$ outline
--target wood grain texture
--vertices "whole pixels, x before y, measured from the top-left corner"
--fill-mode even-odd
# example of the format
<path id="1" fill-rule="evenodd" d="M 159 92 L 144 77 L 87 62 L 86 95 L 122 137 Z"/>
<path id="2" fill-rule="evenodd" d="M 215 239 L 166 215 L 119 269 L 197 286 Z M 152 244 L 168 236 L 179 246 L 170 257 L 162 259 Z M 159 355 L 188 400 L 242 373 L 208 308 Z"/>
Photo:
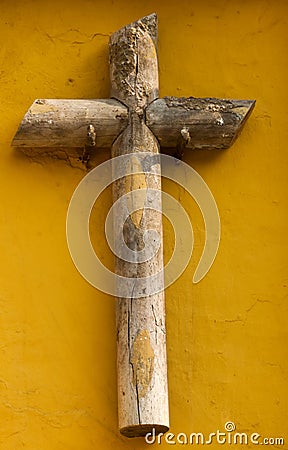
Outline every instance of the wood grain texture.
<path id="1" fill-rule="evenodd" d="M 87 127 L 92 124 L 96 132 L 97 147 L 110 148 L 117 137 L 128 124 L 128 109 L 122 104 L 113 99 L 105 100 L 78 100 L 36 99 L 23 119 L 13 140 L 12 145 L 20 148 L 25 152 L 27 148 L 38 148 L 35 152 L 41 153 L 41 149 L 56 147 L 60 148 L 65 147 L 73 149 L 84 147 L 87 136 Z M 71 149 L 71 157 L 75 152 Z"/>
<path id="2" fill-rule="evenodd" d="M 113 183 L 113 202 L 127 194 L 127 208 L 130 213 L 123 227 L 117 222 L 119 215 L 114 215 L 114 225 L 115 242 L 119 241 L 122 232 L 127 246 L 134 251 L 134 260 L 129 262 L 118 257 L 116 261 L 116 273 L 124 277 L 143 279 L 141 286 L 141 298 L 135 298 L 134 286 L 124 297 L 116 299 L 117 334 L 118 411 L 120 432 L 128 437 L 143 436 L 155 427 L 156 433 L 168 431 L 169 426 L 165 318 L 164 279 L 160 276 L 157 281 L 158 293 L 150 296 L 144 294 L 149 291 L 151 281 L 144 279 L 163 270 L 162 220 L 161 209 L 161 173 L 160 164 L 154 164 L 152 172 L 148 174 L 142 164 L 141 159 L 137 160 L 137 152 L 147 152 L 147 156 L 158 155 L 159 147 L 157 140 L 146 125 L 144 119 L 144 108 L 158 96 L 158 72 L 155 42 L 157 27 L 157 19 L 155 15 L 151 15 L 120 30 L 110 38 L 111 96 L 125 103 L 129 108 L 129 125 L 115 142 L 112 148 L 112 157 L 132 154 L 126 176 Z M 144 234 L 150 229 L 155 229 L 160 239 L 160 247 L 152 259 L 146 262 L 140 262 L 137 251 L 144 249 Z M 145 190 L 156 189 L 160 195 L 155 195 L 147 208 Z M 144 189 L 144 196 L 135 196 L 136 189 Z M 131 164 L 139 170 L 138 174 L 130 174 Z M 125 290 L 125 278 L 121 285 Z M 130 209 L 132 204 L 135 212 Z"/>
<path id="3" fill-rule="evenodd" d="M 239 134 L 242 128 L 254 107 L 256 101 L 248 100 L 227 100 L 212 98 L 188 98 L 167 97 L 157 100 L 150 104 L 146 110 L 146 123 L 158 139 L 161 147 L 178 147 L 181 130 L 184 128 L 189 131 L 190 139 L 185 148 L 196 149 L 225 149 L 230 147 Z"/>
<path id="4" fill-rule="evenodd" d="M 133 108 L 139 114 L 143 113 L 143 109 L 158 96 L 159 91 L 158 80 L 158 66 L 156 45 L 157 39 L 157 18 L 156 14 L 152 14 L 124 27 L 110 37 L 110 77 L 111 83 L 110 96 L 121 101 L 126 105 Z"/>

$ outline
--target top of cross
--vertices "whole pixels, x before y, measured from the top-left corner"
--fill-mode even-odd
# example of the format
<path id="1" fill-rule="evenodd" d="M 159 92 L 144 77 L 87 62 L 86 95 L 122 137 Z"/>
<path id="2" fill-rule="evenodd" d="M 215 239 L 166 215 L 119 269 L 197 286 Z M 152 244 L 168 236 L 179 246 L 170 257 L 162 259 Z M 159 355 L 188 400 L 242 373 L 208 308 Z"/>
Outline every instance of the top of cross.
<path id="1" fill-rule="evenodd" d="M 111 100 L 59 100 L 37 99 L 31 106 L 21 123 L 13 141 L 13 146 L 18 147 L 30 155 L 53 154 L 71 160 L 81 159 L 85 163 L 90 156 L 92 160 L 96 147 L 111 147 L 116 138 L 129 124 L 132 112 L 143 116 L 146 124 L 153 132 L 162 147 L 176 147 L 176 154 L 181 158 L 184 148 L 199 149 L 224 149 L 230 147 L 238 135 L 254 107 L 255 100 L 229 100 L 210 98 L 186 98 L 166 97 L 158 100 L 157 24 L 157 14 L 151 14 L 126 26 L 113 34 L 110 39 L 110 56 Z M 94 129 L 95 137 L 92 145 L 87 144 L 87 134 Z"/>

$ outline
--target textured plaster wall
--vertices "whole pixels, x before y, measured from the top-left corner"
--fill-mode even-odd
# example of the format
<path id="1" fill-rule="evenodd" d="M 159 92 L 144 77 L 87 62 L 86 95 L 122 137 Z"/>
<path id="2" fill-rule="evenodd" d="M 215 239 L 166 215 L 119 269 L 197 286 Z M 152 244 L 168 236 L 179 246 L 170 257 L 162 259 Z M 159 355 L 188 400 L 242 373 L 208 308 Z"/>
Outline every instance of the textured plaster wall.
<path id="1" fill-rule="evenodd" d="M 179 199 L 190 215 L 195 234 L 195 253 L 185 273 L 166 293 L 171 432 L 200 432 L 208 434 L 224 427 L 225 421 L 232 420 L 240 431 L 287 439 L 283 448 L 288 448 L 287 419 L 287 252 L 287 192 L 288 132 L 286 112 L 287 104 L 287 25 L 288 3 L 284 1 L 247 0 L 135 2 L 122 0 L 108 1 L 8 1 L 2 0 L 0 6 L 0 181 L 1 203 L 0 226 L 0 356 L 0 448 L 4 450 L 42 450 L 141 449 L 148 446 L 142 439 L 128 440 L 117 435 L 114 301 L 86 283 L 74 267 L 66 247 L 65 220 L 69 199 L 85 173 L 60 160 L 33 161 L 11 149 L 10 143 L 25 112 L 35 98 L 106 98 L 109 94 L 108 57 L 108 37 L 118 28 L 152 11 L 159 14 L 159 52 L 161 95 L 257 98 L 257 105 L 240 138 L 230 150 L 217 153 L 197 152 L 185 154 L 184 160 L 196 169 L 210 186 L 218 204 L 222 225 L 222 240 L 216 261 L 205 279 L 193 287 L 191 280 L 203 247 L 204 225 L 198 208 L 184 190 L 167 181 L 163 181 L 163 188 Z M 92 219 L 92 234 L 100 257 L 110 268 L 114 261 L 104 242 L 103 223 L 111 201 L 108 189 L 100 199 Z M 165 223 L 165 256 L 170 255 L 173 243 L 171 230 Z M 101 151 L 97 158 L 98 164 L 110 156 Z"/>

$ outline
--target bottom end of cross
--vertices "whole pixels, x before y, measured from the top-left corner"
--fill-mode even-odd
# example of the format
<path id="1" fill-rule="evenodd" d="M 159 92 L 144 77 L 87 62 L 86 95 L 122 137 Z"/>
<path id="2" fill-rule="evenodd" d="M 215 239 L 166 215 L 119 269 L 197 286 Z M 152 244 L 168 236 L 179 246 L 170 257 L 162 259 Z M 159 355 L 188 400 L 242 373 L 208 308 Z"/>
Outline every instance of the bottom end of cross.
<path id="1" fill-rule="evenodd" d="M 129 438 L 138 437 L 145 437 L 146 442 L 149 443 L 154 443 L 156 440 L 156 436 L 157 436 L 161 433 L 162 435 L 166 433 L 169 429 L 170 428 L 166 425 L 156 424 L 134 424 L 136 425 L 127 426 L 120 429 L 120 433 L 125 436 Z"/>

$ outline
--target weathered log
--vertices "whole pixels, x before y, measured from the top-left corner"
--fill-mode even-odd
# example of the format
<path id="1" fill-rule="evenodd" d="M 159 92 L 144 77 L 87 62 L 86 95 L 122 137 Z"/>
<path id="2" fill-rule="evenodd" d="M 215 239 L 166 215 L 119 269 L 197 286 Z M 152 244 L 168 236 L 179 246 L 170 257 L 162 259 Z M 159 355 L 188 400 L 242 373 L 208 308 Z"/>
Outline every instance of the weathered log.
<path id="1" fill-rule="evenodd" d="M 227 100 L 212 98 L 187 98 L 165 97 L 166 98 L 156 100 L 147 107 L 146 112 L 146 123 L 160 142 L 161 147 L 177 147 L 181 138 L 181 130 L 185 129 L 189 132 L 190 138 L 184 147 L 195 149 L 225 149 L 230 147 L 239 134 L 242 128 L 254 107 L 256 101 L 246 100 Z"/>
<path id="2" fill-rule="evenodd" d="M 87 133 L 87 126 L 92 125 L 96 132 L 96 143 L 97 147 L 111 147 L 114 141 L 127 125 L 128 121 L 128 112 L 126 107 L 118 101 L 112 99 L 106 100 L 76 100 L 36 99 L 24 117 L 13 140 L 12 145 L 21 148 L 24 152 L 30 148 L 37 147 L 37 154 L 45 153 L 45 148 L 83 148 L 86 141 Z M 71 156 L 74 156 L 75 151 L 71 150 Z"/>
<path id="3" fill-rule="evenodd" d="M 139 169 L 140 173 L 128 175 L 113 183 L 113 202 L 127 194 L 127 209 L 133 207 L 123 229 L 117 210 L 114 216 L 114 224 L 115 242 L 119 242 L 123 233 L 126 244 L 135 254 L 132 262 L 125 261 L 124 257 L 116 259 L 116 273 L 123 277 L 135 278 L 135 283 L 125 297 L 116 299 L 117 321 L 117 361 L 118 383 L 118 411 L 120 432 L 128 437 L 143 436 L 154 428 L 157 434 L 169 430 L 169 420 L 166 353 L 165 310 L 163 269 L 162 226 L 161 213 L 152 209 L 161 209 L 161 172 L 159 162 L 153 165 L 153 174 L 147 174 L 141 164 L 141 158 L 137 158 L 137 152 L 147 152 L 147 158 L 157 155 L 159 150 L 158 142 L 144 122 L 144 108 L 158 96 L 158 68 L 155 44 L 157 28 L 157 15 L 151 15 L 120 30 L 110 38 L 111 95 L 129 106 L 129 125 L 112 146 L 112 156 L 133 154 L 127 166 L 127 174 Z M 141 263 L 138 252 L 145 246 L 143 239 L 144 233 L 151 228 L 157 231 L 161 246 L 152 259 Z M 148 296 L 151 280 L 145 278 L 159 273 L 157 289 L 158 293 Z M 156 194 L 149 197 L 149 208 L 147 208 L 148 189 L 154 189 Z M 139 198 L 139 189 L 144 189 L 144 194 Z"/>
<path id="4" fill-rule="evenodd" d="M 58 152 L 57 148 L 65 148 L 70 157 L 74 157 L 78 154 L 75 149 L 83 148 L 87 134 L 87 125 L 93 125 L 96 132 L 96 146 L 102 148 L 110 148 L 117 137 L 125 128 L 128 123 L 128 110 L 123 104 L 125 95 L 117 96 L 122 103 L 114 99 L 106 100 L 74 100 L 40 99 L 35 100 L 23 119 L 13 140 L 12 145 L 31 155 L 31 153 L 44 154 L 49 147 L 49 153 Z M 255 105 L 255 101 L 249 100 L 226 100 L 211 98 L 188 98 L 167 97 L 156 100 L 149 104 L 145 112 L 147 125 L 158 139 L 161 147 L 177 147 L 181 138 L 181 130 L 186 129 L 191 137 L 184 147 L 188 149 L 225 149 L 230 147 L 239 134 Z M 115 81 L 122 79 L 123 66 L 121 74 L 115 75 Z M 116 97 L 113 87 L 110 95 Z M 131 88 L 132 84 L 127 78 L 126 82 Z M 37 151 L 30 150 L 37 147 Z"/>

